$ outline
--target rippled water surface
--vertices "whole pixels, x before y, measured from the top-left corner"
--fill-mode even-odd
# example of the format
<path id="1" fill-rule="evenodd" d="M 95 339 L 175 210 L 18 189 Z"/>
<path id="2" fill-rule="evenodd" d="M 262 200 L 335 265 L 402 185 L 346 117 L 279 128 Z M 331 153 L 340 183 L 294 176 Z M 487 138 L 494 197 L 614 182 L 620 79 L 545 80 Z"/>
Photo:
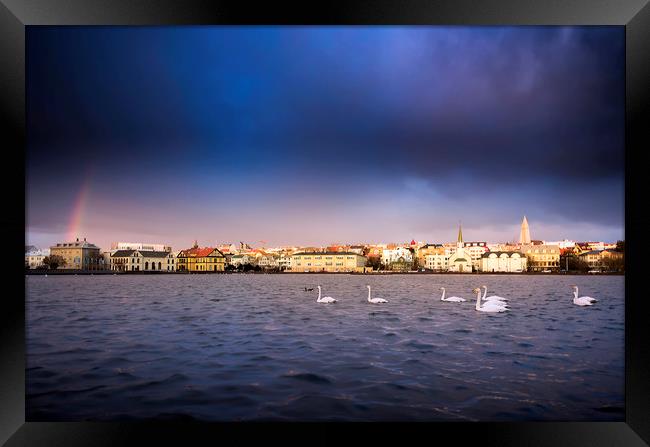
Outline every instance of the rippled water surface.
<path id="1" fill-rule="evenodd" d="M 27 354 L 27 420 L 101 420 L 155 418 L 190 418 L 210 420 L 624 420 L 624 280 L 623 276 L 407 275 L 383 276 L 331 275 L 228 275 L 88 276 L 26 276 Z M 477 313 L 471 289 L 484 284 L 495 294 L 510 298 L 511 311 L 505 314 Z M 599 299 L 594 307 L 573 306 L 569 284 L 579 284 L 581 294 Z M 334 305 L 316 304 L 317 291 L 303 291 L 322 283 L 324 295 L 339 299 Z M 463 303 L 440 302 L 440 286 L 447 287 L 447 294 L 469 299 Z M 368 304 L 366 284 L 373 285 L 373 295 L 390 301 L 381 305 Z"/>

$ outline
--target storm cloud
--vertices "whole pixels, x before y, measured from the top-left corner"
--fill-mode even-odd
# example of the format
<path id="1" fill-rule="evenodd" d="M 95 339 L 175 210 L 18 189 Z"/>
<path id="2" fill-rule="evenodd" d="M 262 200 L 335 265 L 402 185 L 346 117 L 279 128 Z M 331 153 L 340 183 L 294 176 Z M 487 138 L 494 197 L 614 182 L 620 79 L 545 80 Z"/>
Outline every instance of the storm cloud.
<path id="1" fill-rule="evenodd" d="M 192 27 L 150 28 L 34 27 L 27 33 L 28 167 L 28 224 L 44 232 L 48 226 L 65 225 L 79 172 L 92 165 L 94 200 L 85 231 L 92 232 L 92 216 L 101 215 L 113 193 L 123 198 L 111 210 L 138 214 L 137 203 L 176 204 L 186 211 L 209 208 L 211 217 L 228 208 L 230 216 L 245 212 L 251 220 L 249 227 L 225 226 L 210 233 L 198 227 L 191 231 L 211 240 L 235 237 L 258 239 L 257 232 L 278 243 L 325 243 L 329 240 L 366 239 L 358 228 L 337 226 L 329 235 L 300 232 L 318 208 L 342 217 L 367 206 L 378 217 L 402 213 L 407 222 L 383 218 L 370 233 L 377 237 L 409 239 L 415 235 L 428 239 L 444 238 L 452 222 L 462 218 L 481 240 L 480 230 L 493 226 L 492 237 L 508 238 L 523 213 L 547 228 L 566 227 L 564 234 L 537 234 L 541 238 L 581 237 L 580 228 L 590 237 L 613 238 L 623 237 L 624 151 L 624 28 L 616 27 Z M 264 227 L 264 217 L 294 214 L 297 226 L 290 232 Z M 171 222 L 156 230 L 172 239 L 181 229 Z M 69 179 L 54 198 L 43 198 L 62 177 Z M 313 178 L 327 178 L 327 187 L 314 186 Z M 228 195 L 218 191 L 224 182 L 233 187 Z M 110 228 L 103 228 L 99 237 L 109 239 Z"/>

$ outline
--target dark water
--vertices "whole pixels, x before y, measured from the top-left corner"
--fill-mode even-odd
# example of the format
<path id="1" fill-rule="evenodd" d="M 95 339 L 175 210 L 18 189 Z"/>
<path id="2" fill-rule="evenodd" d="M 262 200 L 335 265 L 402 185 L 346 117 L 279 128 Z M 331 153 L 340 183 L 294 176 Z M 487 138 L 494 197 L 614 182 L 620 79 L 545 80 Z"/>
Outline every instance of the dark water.
<path id="1" fill-rule="evenodd" d="M 433 275 L 365 276 L 339 275 L 162 275 L 158 276 L 27 276 L 27 420 L 102 420 L 154 418 L 190 418 L 206 420 L 624 420 L 624 277 L 605 277 Z M 511 311 L 503 315 L 475 312 L 472 288 L 486 284 L 490 293 L 510 298 Z M 568 284 L 579 284 L 581 294 L 600 299 L 594 307 L 575 307 Z M 305 292 L 303 287 L 321 283 L 325 294 L 340 299 L 334 306 L 315 303 L 317 292 Z M 446 286 L 448 295 L 465 296 L 467 303 L 440 302 L 439 286 Z M 389 299 L 389 304 L 375 305 L 366 302 L 368 282 L 373 286 L 373 295 Z"/>

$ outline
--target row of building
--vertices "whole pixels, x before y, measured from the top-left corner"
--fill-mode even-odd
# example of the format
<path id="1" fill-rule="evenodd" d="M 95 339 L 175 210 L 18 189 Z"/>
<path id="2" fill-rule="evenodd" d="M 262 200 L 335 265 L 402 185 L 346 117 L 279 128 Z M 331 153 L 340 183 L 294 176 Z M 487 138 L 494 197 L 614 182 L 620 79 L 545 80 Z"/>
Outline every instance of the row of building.
<path id="1" fill-rule="evenodd" d="M 623 253 L 613 244 L 598 242 L 576 242 L 567 240 L 551 242 L 531 240 L 527 220 L 523 218 L 519 243 L 491 244 L 481 241 L 464 242 L 460 225 L 456 242 L 441 244 L 419 243 L 413 240 L 408 244 L 382 244 L 338 245 L 326 247 L 288 247 L 265 249 L 255 249 L 244 243 L 218 245 L 214 247 L 200 247 L 195 240 L 193 247 L 175 252 L 170 245 L 120 242 L 112 244 L 109 251 L 101 252 L 100 248 L 84 239 L 71 242 L 58 243 L 43 251 L 30 246 L 25 257 L 25 268 L 41 268 L 48 259 L 58 260 L 58 269 L 95 270 L 109 270 L 117 272 L 149 271 L 180 272 L 217 272 L 249 266 L 259 269 L 295 272 L 367 272 L 375 270 L 407 271 L 420 270 L 466 273 L 475 272 L 501 272 L 516 273 L 529 271 L 552 272 L 569 267 L 560 265 L 561 256 L 569 254 L 582 261 L 590 270 L 605 270 L 613 259 L 622 259 Z"/>

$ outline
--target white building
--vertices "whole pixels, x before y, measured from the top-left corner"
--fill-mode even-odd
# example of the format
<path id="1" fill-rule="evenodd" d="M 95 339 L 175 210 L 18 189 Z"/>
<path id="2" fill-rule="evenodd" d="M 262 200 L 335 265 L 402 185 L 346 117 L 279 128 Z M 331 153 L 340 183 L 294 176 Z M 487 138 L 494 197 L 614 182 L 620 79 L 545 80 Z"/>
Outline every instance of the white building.
<path id="1" fill-rule="evenodd" d="M 172 252 L 172 247 L 167 245 L 161 244 L 153 244 L 137 242 L 136 243 L 130 242 L 116 242 L 111 244 L 111 250 L 133 250 L 156 251 L 161 252 L 163 251 L 168 252 Z"/>
<path id="2" fill-rule="evenodd" d="M 291 254 L 285 253 L 281 253 L 278 259 L 278 267 L 283 270 L 290 270 L 291 268 Z"/>
<path id="3" fill-rule="evenodd" d="M 43 262 L 44 258 L 50 255 L 50 249 L 45 249 L 41 250 L 35 248 L 25 253 L 25 267 L 31 269 L 35 269 L 40 267 L 44 265 Z"/>
<path id="4" fill-rule="evenodd" d="M 464 245 L 465 252 L 469 254 L 472 264 L 473 270 L 478 271 L 481 266 L 481 257 L 488 251 L 487 242 L 465 242 Z"/>
<path id="5" fill-rule="evenodd" d="M 527 267 L 527 258 L 522 252 L 487 252 L 481 256 L 481 271 L 486 272 L 515 272 L 520 273 L 526 271 Z"/>
<path id="6" fill-rule="evenodd" d="M 413 254 L 410 249 L 403 247 L 398 247 L 394 249 L 384 249 L 382 253 L 381 259 L 381 263 L 386 266 L 388 266 L 394 263 L 400 263 L 413 264 Z"/>
<path id="7" fill-rule="evenodd" d="M 462 229 L 460 225 L 459 227 L 458 240 L 457 240 L 455 252 L 449 257 L 448 264 L 448 271 L 452 272 L 467 273 L 472 273 L 472 261 L 469 252 L 466 252 L 464 244 L 462 238 Z"/>
<path id="8" fill-rule="evenodd" d="M 439 271 L 447 271 L 449 266 L 449 256 L 442 254 L 429 254 L 425 256 L 425 268 L 430 270 Z"/>
<path id="9" fill-rule="evenodd" d="M 275 268 L 279 267 L 279 256 L 272 254 L 262 254 L 258 259 L 257 263 L 260 267 L 265 268 Z"/>
<path id="10" fill-rule="evenodd" d="M 230 264 L 237 267 L 238 266 L 252 263 L 252 258 L 247 254 L 236 254 L 238 255 L 233 255 L 230 259 Z"/>
<path id="11" fill-rule="evenodd" d="M 176 271 L 176 256 L 173 252 L 161 251 L 131 250 L 117 250 L 111 254 L 111 271 Z"/>

